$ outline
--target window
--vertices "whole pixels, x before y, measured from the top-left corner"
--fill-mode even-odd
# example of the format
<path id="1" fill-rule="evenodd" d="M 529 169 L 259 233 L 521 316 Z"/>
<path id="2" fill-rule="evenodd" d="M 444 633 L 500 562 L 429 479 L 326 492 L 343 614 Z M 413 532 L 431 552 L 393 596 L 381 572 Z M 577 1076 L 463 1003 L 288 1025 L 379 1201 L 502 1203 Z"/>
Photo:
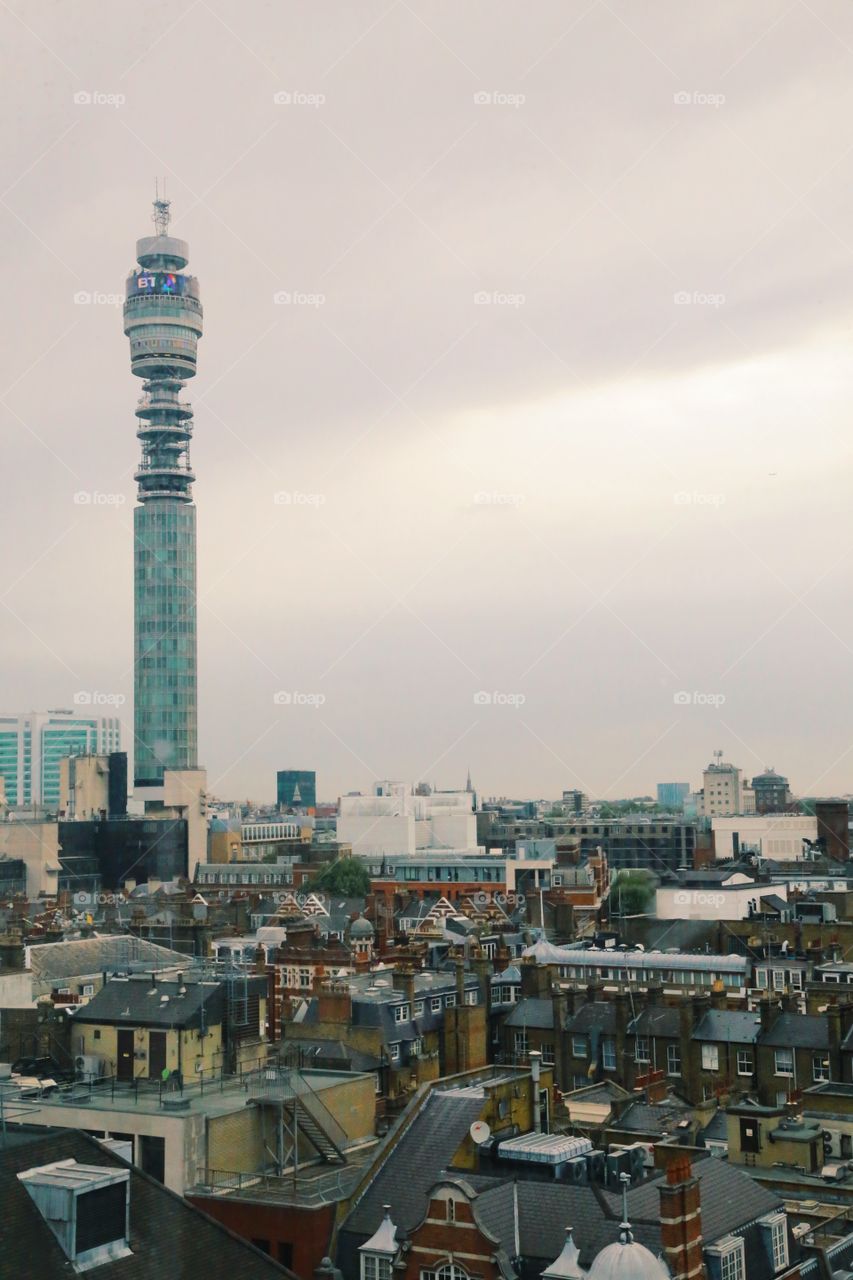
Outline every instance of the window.
<path id="1" fill-rule="evenodd" d="M 775 1213 L 759 1219 L 760 1225 L 769 1233 L 774 1273 L 784 1269 L 788 1266 L 788 1244 L 786 1218 L 784 1213 Z"/>
<path id="2" fill-rule="evenodd" d="M 587 1042 L 584 1036 L 574 1036 L 572 1039 L 572 1056 L 583 1058 L 587 1056 Z"/>
<path id="3" fill-rule="evenodd" d="M 777 1049 L 774 1056 L 775 1064 L 775 1074 L 778 1076 L 793 1076 L 793 1050 L 788 1048 Z"/>
<path id="4" fill-rule="evenodd" d="M 93 1040 L 101 1040 L 101 1028 L 95 1028 L 93 1034 Z"/>
<path id="5" fill-rule="evenodd" d="M 435 1013 L 441 1011 L 442 1004 L 441 997 L 432 997 L 430 1003 L 431 1012 Z"/>
<path id="6" fill-rule="evenodd" d="M 675 1045 L 667 1045 L 667 1074 L 670 1076 L 680 1076 L 681 1072 L 681 1062 L 679 1046 Z"/>
<path id="7" fill-rule="evenodd" d="M 445 1006 L 448 1008 L 456 1006 L 456 992 L 449 994 L 445 997 Z"/>
<path id="8" fill-rule="evenodd" d="M 435 1270 L 422 1270 L 420 1273 L 420 1280 L 468 1280 L 468 1275 L 466 1271 L 457 1264 L 447 1264 Z"/>
<path id="9" fill-rule="evenodd" d="M 94 984 L 90 983 L 87 983 L 82 985 L 82 995 L 85 997 L 92 997 L 94 994 Z"/>
<path id="10" fill-rule="evenodd" d="M 741 1239 L 730 1237 L 721 1243 L 713 1252 L 718 1253 L 720 1261 L 720 1280 L 744 1280 L 745 1276 L 744 1265 L 744 1245 Z"/>
<path id="11" fill-rule="evenodd" d="M 799 970 L 792 970 L 790 973 L 790 986 L 792 990 L 803 990 L 803 973 Z"/>
<path id="12" fill-rule="evenodd" d="M 822 1054 L 814 1054 L 812 1059 L 813 1069 L 813 1080 L 817 1082 L 830 1081 L 829 1058 Z"/>
<path id="13" fill-rule="evenodd" d="M 401 1056 L 401 1047 L 399 1042 L 389 1044 L 389 1053 L 392 1061 L 399 1061 Z"/>
<path id="14" fill-rule="evenodd" d="M 514 1035 L 514 1053 L 516 1057 L 526 1057 L 528 1052 L 528 1037 L 526 1029 L 521 1031 L 516 1031 Z"/>
<path id="15" fill-rule="evenodd" d="M 470 990 L 465 993 L 465 1003 L 470 1006 L 475 1006 L 477 1003 L 477 990 Z"/>
<path id="16" fill-rule="evenodd" d="M 383 1255 L 366 1253 L 361 1255 L 361 1280 L 391 1280 L 392 1270 L 392 1259 Z"/>
<path id="17" fill-rule="evenodd" d="M 779 969 L 772 969 L 772 983 L 774 991 L 783 991 L 785 986 L 785 978 L 784 971 Z"/>
<path id="18" fill-rule="evenodd" d="M 424 1000 L 417 1000 L 414 1005 L 414 1017 L 419 1017 L 424 1015 L 425 1008 L 425 1004 Z"/>
<path id="19" fill-rule="evenodd" d="M 648 1038 L 637 1036 L 636 1039 L 635 1062 L 640 1063 L 647 1063 L 650 1061 L 649 1054 L 649 1043 Z"/>
<path id="20" fill-rule="evenodd" d="M 719 1052 L 717 1044 L 702 1044 L 701 1049 L 701 1065 L 703 1070 L 711 1071 L 715 1072 L 719 1070 Z"/>
<path id="21" fill-rule="evenodd" d="M 400 1023 L 409 1020 L 409 1004 L 402 1004 L 394 1006 L 394 1014 L 395 1022 Z"/>
<path id="22" fill-rule="evenodd" d="M 605 1037 L 602 1041 L 602 1065 L 604 1070 L 615 1070 L 617 1065 L 615 1039 L 612 1037 Z"/>
<path id="23" fill-rule="evenodd" d="M 456 1205 L 454 1200 L 451 1198 L 446 1201 L 446 1217 L 448 1222 L 455 1222 L 455 1213 Z"/>
<path id="24" fill-rule="evenodd" d="M 541 1061 L 543 1066 L 553 1066 L 555 1063 L 555 1053 L 553 1043 L 541 1043 L 541 1049 L 542 1057 Z"/>
<path id="25" fill-rule="evenodd" d="M 746 1049 L 738 1049 L 737 1054 L 737 1073 L 741 1076 L 750 1076 L 753 1072 L 753 1060 L 751 1051 Z"/>
<path id="26" fill-rule="evenodd" d="M 422 1051 L 422 1042 L 421 1038 L 417 1038 L 411 1042 L 410 1049 L 410 1057 L 419 1057 Z"/>

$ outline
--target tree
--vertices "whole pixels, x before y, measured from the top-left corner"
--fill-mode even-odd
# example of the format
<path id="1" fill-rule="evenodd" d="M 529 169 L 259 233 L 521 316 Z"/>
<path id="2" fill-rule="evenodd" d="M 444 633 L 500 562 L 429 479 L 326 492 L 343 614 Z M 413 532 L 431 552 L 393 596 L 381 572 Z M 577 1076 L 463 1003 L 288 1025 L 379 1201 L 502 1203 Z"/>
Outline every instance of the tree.
<path id="1" fill-rule="evenodd" d="M 361 861 L 353 857 L 343 857 L 327 867 L 319 877 L 317 883 L 319 887 L 333 894 L 345 897 L 364 897 L 370 892 L 370 878 L 367 871 Z"/>
<path id="2" fill-rule="evenodd" d="M 636 915 L 645 913 L 649 908 L 654 892 L 654 883 L 649 873 L 641 869 L 620 870 L 612 880 L 608 905 L 611 919 L 618 915 Z"/>

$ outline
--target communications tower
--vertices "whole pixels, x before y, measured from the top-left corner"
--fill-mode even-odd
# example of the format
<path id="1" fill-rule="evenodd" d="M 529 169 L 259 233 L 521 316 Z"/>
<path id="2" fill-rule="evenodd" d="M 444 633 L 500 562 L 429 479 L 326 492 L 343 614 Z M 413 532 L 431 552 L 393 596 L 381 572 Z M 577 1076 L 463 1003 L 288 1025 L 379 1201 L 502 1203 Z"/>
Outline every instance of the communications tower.
<path id="1" fill-rule="evenodd" d="M 136 413 L 142 455 L 136 474 L 138 504 L 134 511 L 134 777 L 136 787 L 161 786 L 164 771 L 197 768 L 196 512 L 192 497 L 193 474 L 189 460 L 193 408 L 179 397 L 186 380 L 196 375 L 197 342 L 204 330 L 197 278 L 184 273 L 189 257 L 188 243 L 169 235 L 170 201 L 156 198 L 153 216 L 155 234 L 136 241 L 137 266 L 127 278 L 123 328 L 130 341 L 131 373 L 145 380 Z"/>

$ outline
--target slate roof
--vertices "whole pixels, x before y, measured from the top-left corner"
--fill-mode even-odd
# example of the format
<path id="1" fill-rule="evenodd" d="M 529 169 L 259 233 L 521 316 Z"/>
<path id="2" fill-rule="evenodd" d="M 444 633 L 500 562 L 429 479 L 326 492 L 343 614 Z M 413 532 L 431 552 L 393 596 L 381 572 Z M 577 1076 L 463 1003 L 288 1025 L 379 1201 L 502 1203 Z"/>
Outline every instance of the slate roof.
<path id="1" fill-rule="evenodd" d="M 734 1010 L 708 1010 L 693 1031 L 691 1038 L 696 1041 L 735 1044 L 753 1044 L 758 1040 L 761 1029 L 760 1018 L 756 1013 Z"/>
<path id="2" fill-rule="evenodd" d="M 615 1032 L 616 1026 L 616 1012 L 614 1003 L 603 1001 L 595 1001 L 583 1004 L 575 1014 L 567 1019 L 566 1029 L 571 1033 L 585 1034 L 594 1031 L 609 1033 Z"/>
<path id="3" fill-rule="evenodd" d="M 130 1255 L 92 1269 L 98 1280 L 161 1280 L 167 1276 L 204 1276 L 206 1280 L 272 1280 L 292 1273 L 135 1167 L 130 1166 L 87 1135 L 75 1130 L 27 1129 L 15 1126 L 5 1147 L 0 1149 L 0 1268 L 4 1276 L 36 1277 L 40 1280 L 66 1280 L 73 1275 L 72 1265 L 16 1174 L 60 1160 L 75 1159 L 81 1164 L 130 1169 Z"/>
<path id="4" fill-rule="evenodd" d="M 219 1024 L 224 1016 L 225 1000 L 225 986 L 220 982 L 176 981 L 157 981 L 153 987 L 150 976 L 125 978 L 113 978 L 85 1005 L 73 1015 L 74 1021 L 91 1024 L 141 1026 L 195 1026 L 199 1024 L 202 1005 L 209 1023 Z M 266 978 L 262 978 L 264 995 L 267 989 Z M 164 995 L 170 997 L 166 1003 L 161 999 Z"/>
<path id="5" fill-rule="evenodd" d="M 628 1034 L 677 1039 L 680 1034 L 680 1014 L 678 1008 L 666 1006 L 656 1006 L 643 1010 L 628 1024 Z"/>
<path id="6" fill-rule="evenodd" d="M 665 1102 L 657 1104 L 637 1102 L 627 1107 L 617 1119 L 612 1119 L 610 1127 L 614 1130 L 640 1133 L 658 1136 L 670 1134 L 679 1122 L 689 1117 L 691 1110 L 686 1104 L 674 1099 L 669 1099 Z"/>
<path id="7" fill-rule="evenodd" d="M 301 1053 L 304 1067 L 314 1067 L 321 1063 L 334 1065 L 335 1069 L 350 1070 L 357 1072 L 377 1070 L 382 1065 L 379 1059 L 352 1047 L 341 1041 L 336 1041 L 317 1039 L 298 1039 L 287 1036 L 284 1046 L 289 1058 L 290 1053 Z"/>
<path id="8" fill-rule="evenodd" d="M 552 1001 L 546 998 L 528 997 L 517 1002 L 504 1022 L 505 1026 L 514 1027 L 524 1027 L 538 1029 L 552 1029 L 554 1025 L 554 1014 Z"/>
<path id="9" fill-rule="evenodd" d="M 782 1012 L 778 1017 L 770 1030 L 760 1035 L 759 1044 L 763 1046 L 825 1049 L 829 1047 L 829 1034 L 828 1021 L 824 1016 Z"/>

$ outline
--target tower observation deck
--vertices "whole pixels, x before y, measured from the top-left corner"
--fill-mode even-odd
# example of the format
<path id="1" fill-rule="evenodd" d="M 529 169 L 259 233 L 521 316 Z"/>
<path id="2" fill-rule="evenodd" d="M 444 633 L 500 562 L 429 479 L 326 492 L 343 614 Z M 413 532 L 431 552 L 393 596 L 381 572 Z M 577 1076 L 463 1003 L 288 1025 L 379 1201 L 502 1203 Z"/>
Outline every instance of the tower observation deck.
<path id="1" fill-rule="evenodd" d="M 187 243 L 169 235 L 169 202 L 158 198 L 154 203 L 155 234 L 136 241 L 137 268 L 127 278 L 123 328 L 130 341 L 131 373 L 145 380 L 136 411 L 142 458 L 135 473 L 139 504 L 134 511 L 134 578 L 135 582 L 134 655 L 135 782 L 138 786 L 162 784 L 164 769 L 189 769 L 197 766 L 196 531 L 196 509 L 193 503 L 190 446 L 193 426 L 191 406 L 179 397 L 185 381 L 195 375 L 198 340 L 204 331 L 197 279 L 183 272 L 190 256 Z"/>

